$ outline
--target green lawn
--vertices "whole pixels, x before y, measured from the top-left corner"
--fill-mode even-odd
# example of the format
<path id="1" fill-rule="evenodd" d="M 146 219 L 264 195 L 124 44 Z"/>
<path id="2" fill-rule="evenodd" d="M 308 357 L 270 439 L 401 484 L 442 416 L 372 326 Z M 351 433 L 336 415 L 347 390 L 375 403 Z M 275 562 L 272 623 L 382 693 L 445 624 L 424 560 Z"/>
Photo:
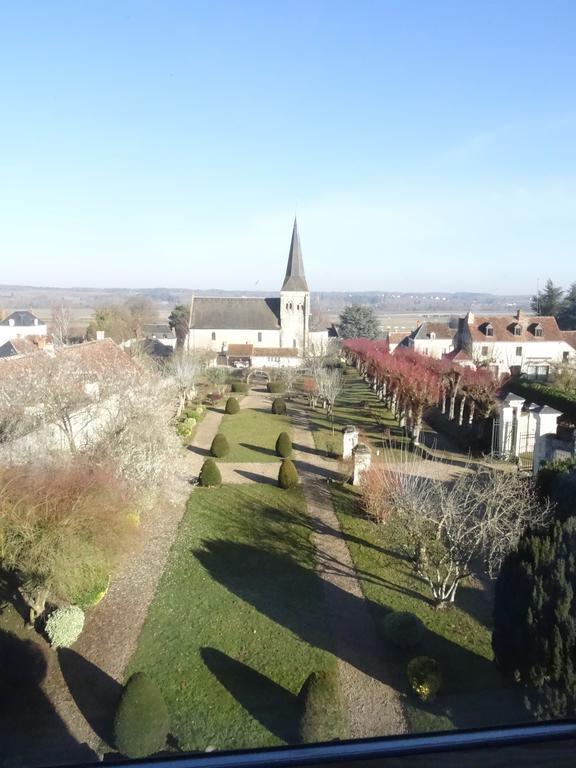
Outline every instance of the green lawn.
<path id="1" fill-rule="evenodd" d="M 439 611 L 430 604 L 426 587 L 399 553 L 387 529 L 368 520 L 359 512 L 357 492 L 350 486 L 332 486 L 332 499 L 366 597 L 370 602 L 377 625 L 389 610 L 410 611 L 424 621 L 427 631 L 421 649 L 410 655 L 429 655 L 440 661 L 443 677 L 443 690 L 434 705 L 425 706 L 409 695 L 406 700 L 406 710 L 412 730 L 445 729 L 452 721 L 456 727 L 471 727 L 516 721 L 527 718 L 514 691 L 505 689 L 492 660 L 490 621 L 491 607 L 487 599 L 479 589 L 463 583 L 457 594 L 455 607 Z M 383 645 L 392 665 L 404 669 L 409 658 L 387 647 L 383 640 Z"/>
<path id="2" fill-rule="evenodd" d="M 278 461 L 279 457 L 275 454 L 275 446 L 278 435 L 283 431 L 290 431 L 288 418 L 259 410 L 247 408 L 234 415 L 224 415 L 219 431 L 226 436 L 230 445 L 230 453 L 220 461 L 227 462 L 259 462 Z"/>
<path id="3" fill-rule="evenodd" d="M 330 646 L 321 583 L 314 571 L 314 557 L 304 500 L 299 490 L 283 491 L 272 486 L 256 485 L 194 490 L 165 571 L 143 629 L 128 673 L 143 669 L 159 684 L 169 708 L 173 733 L 184 750 L 204 750 L 209 744 L 224 749 L 273 745 L 294 740 L 296 696 L 310 671 L 333 668 L 336 660 L 327 650 Z"/>

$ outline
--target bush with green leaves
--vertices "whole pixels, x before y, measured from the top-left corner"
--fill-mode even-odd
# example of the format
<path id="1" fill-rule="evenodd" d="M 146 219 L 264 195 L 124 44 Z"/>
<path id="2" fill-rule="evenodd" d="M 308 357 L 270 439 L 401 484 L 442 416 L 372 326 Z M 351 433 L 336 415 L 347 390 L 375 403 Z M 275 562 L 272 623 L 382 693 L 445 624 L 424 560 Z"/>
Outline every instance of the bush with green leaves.
<path id="1" fill-rule="evenodd" d="M 270 381 L 267 385 L 267 389 L 269 393 L 274 394 L 280 394 L 286 392 L 286 384 L 281 380 L 274 381 Z"/>
<path id="2" fill-rule="evenodd" d="M 110 574 L 106 572 L 101 572 L 95 575 L 92 585 L 77 593 L 72 600 L 73 604 L 85 610 L 98 604 L 104 597 L 108 590 L 110 582 Z"/>
<path id="3" fill-rule="evenodd" d="M 221 486 L 222 482 L 220 471 L 214 459 L 207 459 L 200 470 L 199 481 L 200 486 L 209 488 Z"/>
<path id="4" fill-rule="evenodd" d="M 299 735 L 301 742 L 308 743 L 323 742 L 346 738 L 345 723 L 338 677 L 336 671 L 321 671 L 311 673 L 303 685 L 298 697 L 299 721 Z"/>
<path id="5" fill-rule="evenodd" d="M 79 606 L 70 605 L 58 608 L 49 615 L 45 623 L 45 632 L 52 647 L 70 647 L 78 638 L 83 630 L 85 617 L 84 612 Z"/>
<path id="6" fill-rule="evenodd" d="M 114 720 L 114 739 L 116 747 L 121 754 L 131 759 L 147 757 L 164 750 L 169 729 L 169 714 L 160 690 L 148 676 L 139 671 L 130 677 L 124 688 Z"/>
<path id="7" fill-rule="evenodd" d="M 434 700 L 441 686 L 442 680 L 440 665 L 435 659 L 424 656 L 420 656 L 412 659 L 407 666 L 407 675 L 410 686 L 414 693 L 424 702 L 429 702 Z"/>
<path id="8" fill-rule="evenodd" d="M 211 445 L 210 452 L 215 458 L 223 458 L 228 454 L 230 449 L 227 439 L 223 433 L 217 433 L 214 438 Z"/>
<path id="9" fill-rule="evenodd" d="M 421 643 L 425 629 L 423 622 L 416 616 L 410 612 L 402 611 L 390 611 L 383 619 L 380 624 L 381 630 L 385 639 L 396 648 L 400 650 L 411 650 L 417 647 Z"/>
<path id="10" fill-rule="evenodd" d="M 240 406 L 237 399 L 233 397 L 229 397 L 226 403 L 225 410 L 226 414 L 231 415 L 237 414 L 240 410 Z"/>
<path id="11" fill-rule="evenodd" d="M 280 415 L 286 415 L 287 411 L 285 399 L 281 398 L 275 398 L 272 403 L 271 410 L 273 414 Z"/>
<path id="12" fill-rule="evenodd" d="M 181 437 L 186 438 L 191 436 L 195 426 L 196 426 L 196 419 L 189 417 L 187 417 L 177 425 L 176 430 L 177 434 Z"/>
<path id="13" fill-rule="evenodd" d="M 233 380 L 231 383 L 231 392 L 239 394 L 244 394 L 248 392 L 248 383 L 241 381 Z"/>
<path id="14" fill-rule="evenodd" d="M 281 464 L 278 477 L 278 483 L 281 488 L 286 489 L 290 489 L 296 487 L 298 484 L 298 476 L 296 468 L 293 462 L 289 459 L 284 459 Z"/>
<path id="15" fill-rule="evenodd" d="M 275 449 L 278 456 L 282 458 L 290 458 L 292 451 L 292 442 L 290 437 L 287 432 L 281 432 L 278 437 L 276 443 Z"/>

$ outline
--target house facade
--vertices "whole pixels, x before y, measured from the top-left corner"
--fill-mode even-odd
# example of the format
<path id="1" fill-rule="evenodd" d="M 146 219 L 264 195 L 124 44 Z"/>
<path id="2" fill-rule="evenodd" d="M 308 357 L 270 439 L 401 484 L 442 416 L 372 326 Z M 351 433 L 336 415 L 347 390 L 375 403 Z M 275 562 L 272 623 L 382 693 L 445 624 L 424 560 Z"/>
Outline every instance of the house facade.
<path id="1" fill-rule="evenodd" d="M 31 336 L 47 336 L 47 325 L 31 312 L 27 310 L 15 310 L 0 322 L 0 345 L 4 345 L 6 342 Z"/>
<path id="2" fill-rule="evenodd" d="M 478 316 L 471 312 L 459 321 L 459 326 L 454 342 L 454 348 L 465 352 L 472 360 L 475 365 L 488 367 L 498 376 L 510 374 L 515 375 L 522 373 L 537 379 L 547 379 L 553 365 L 572 359 L 575 355 L 575 350 L 568 344 L 558 326 L 555 317 L 535 316 L 526 316 L 519 310 L 516 314 L 509 316 Z"/>
<path id="3" fill-rule="evenodd" d="M 310 294 L 305 275 L 298 228 L 295 219 L 286 271 L 279 297 L 194 297 L 191 302 L 189 331 L 185 347 L 190 351 L 205 350 L 226 354 L 230 345 L 252 345 L 255 357 L 271 357 L 267 354 L 257 355 L 258 347 L 267 351 L 276 349 L 293 350 L 292 356 L 302 357 L 312 345 L 327 343 L 329 332 L 325 329 L 311 329 L 310 324 Z"/>
<path id="4" fill-rule="evenodd" d="M 450 326 L 449 323 L 424 321 L 407 337 L 405 345 L 418 353 L 438 359 L 448 354 L 454 350 L 454 341 L 456 334 L 456 329 Z"/>

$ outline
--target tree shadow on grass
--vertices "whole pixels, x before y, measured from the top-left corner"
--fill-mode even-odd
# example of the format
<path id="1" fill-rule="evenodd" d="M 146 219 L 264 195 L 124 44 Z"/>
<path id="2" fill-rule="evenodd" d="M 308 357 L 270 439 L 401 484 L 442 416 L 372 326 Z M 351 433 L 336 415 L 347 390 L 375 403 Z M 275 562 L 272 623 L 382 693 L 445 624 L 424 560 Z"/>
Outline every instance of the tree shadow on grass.
<path id="1" fill-rule="evenodd" d="M 30 618 L 30 608 L 25 602 L 18 588 L 18 581 L 14 574 L 6 572 L 0 572 L 0 612 L 1 610 L 1 604 L 10 604 L 24 621 L 27 624 Z"/>
<path id="2" fill-rule="evenodd" d="M 0 677 L 2 682 L 0 689 L 0 764 L 5 765 L 19 765 L 36 766 L 54 764 L 95 762 L 96 756 L 90 748 L 77 742 L 43 691 L 41 685 L 47 673 L 47 661 L 40 645 L 32 640 L 24 640 L 12 633 L 0 629 Z"/>
<path id="3" fill-rule="evenodd" d="M 106 742 L 109 746 L 113 746 L 113 722 L 115 713 L 122 691 L 122 686 L 99 668 L 76 652 L 70 649 L 62 648 L 58 650 L 58 658 L 63 676 L 70 692 L 78 708 L 86 720 L 102 741 Z"/>
<path id="4" fill-rule="evenodd" d="M 455 603 L 458 607 L 485 627 L 492 628 L 492 607 L 489 600 L 480 587 L 476 587 L 469 585 L 460 585 L 456 593 Z"/>
<path id="5" fill-rule="evenodd" d="M 249 712 L 252 717 L 277 737 L 287 743 L 296 743 L 297 736 L 298 697 L 249 666 L 232 658 L 219 650 L 209 647 L 202 647 L 201 656 L 206 666 L 235 699 Z"/>
<path id="6" fill-rule="evenodd" d="M 192 445 L 191 444 L 187 446 L 187 450 L 197 455 L 204 457 L 210 457 L 211 455 L 210 450 Z"/>
<path id="7" fill-rule="evenodd" d="M 265 484 L 277 486 L 278 484 L 277 478 L 267 476 L 245 470 L 237 469 L 236 468 L 235 473 L 241 476 L 260 484 Z"/>
<path id="8" fill-rule="evenodd" d="M 195 556 L 216 581 L 310 645 L 333 653 L 366 674 L 402 692 L 406 691 L 405 669 L 408 658 L 391 650 L 374 631 L 374 619 L 377 625 L 390 609 L 385 606 L 365 600 L 320 577 L 315 571 L 305 568 L 291 558 L 266 549 L 270 544 L 264 535 L 259 547 L 222 540 L 203 541 L 204 549 L 194 552 Z M 451 716 L 455 726 L 472 726 L 478 709 L 473 702 L 482 696 L 488 724 L 506 723 L 512 718 L 508 697 L 503 696 L 501 680 L 493 664 L 484 657 L 428 629 L 420 650 L 412 655 L 431 655 L 440 662 L 444 677 L 444 689 L 453 704 Z M 306 598 L 321 589 L 330 621 L 328 627 L 322 612 L 311 610 Z M 339 627 L 336 635 L 331 634 L 330 627 Z"/>
<path id="9" fill-rule="evenodd" d="M 243 442 L 238 444 L 243 447 L 251 450 L 255 452 L 264 454 L 270 456 L 275 456 L 277 455 L 275 450 L 267 448 L 253 444 Z"/>

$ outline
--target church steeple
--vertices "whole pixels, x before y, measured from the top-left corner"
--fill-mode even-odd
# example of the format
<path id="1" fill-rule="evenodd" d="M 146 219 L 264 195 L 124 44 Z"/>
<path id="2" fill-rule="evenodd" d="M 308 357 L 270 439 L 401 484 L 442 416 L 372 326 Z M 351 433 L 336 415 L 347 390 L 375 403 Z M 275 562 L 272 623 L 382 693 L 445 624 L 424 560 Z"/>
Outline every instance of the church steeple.
<path id="1" fill-rule="evenodd" d="M 308 288 L 305 276 L 301 248 L 297 225 L 297 221 L 295 217 L 286 273 L 281 291 L 303 291 L 308 292 Z"/>

